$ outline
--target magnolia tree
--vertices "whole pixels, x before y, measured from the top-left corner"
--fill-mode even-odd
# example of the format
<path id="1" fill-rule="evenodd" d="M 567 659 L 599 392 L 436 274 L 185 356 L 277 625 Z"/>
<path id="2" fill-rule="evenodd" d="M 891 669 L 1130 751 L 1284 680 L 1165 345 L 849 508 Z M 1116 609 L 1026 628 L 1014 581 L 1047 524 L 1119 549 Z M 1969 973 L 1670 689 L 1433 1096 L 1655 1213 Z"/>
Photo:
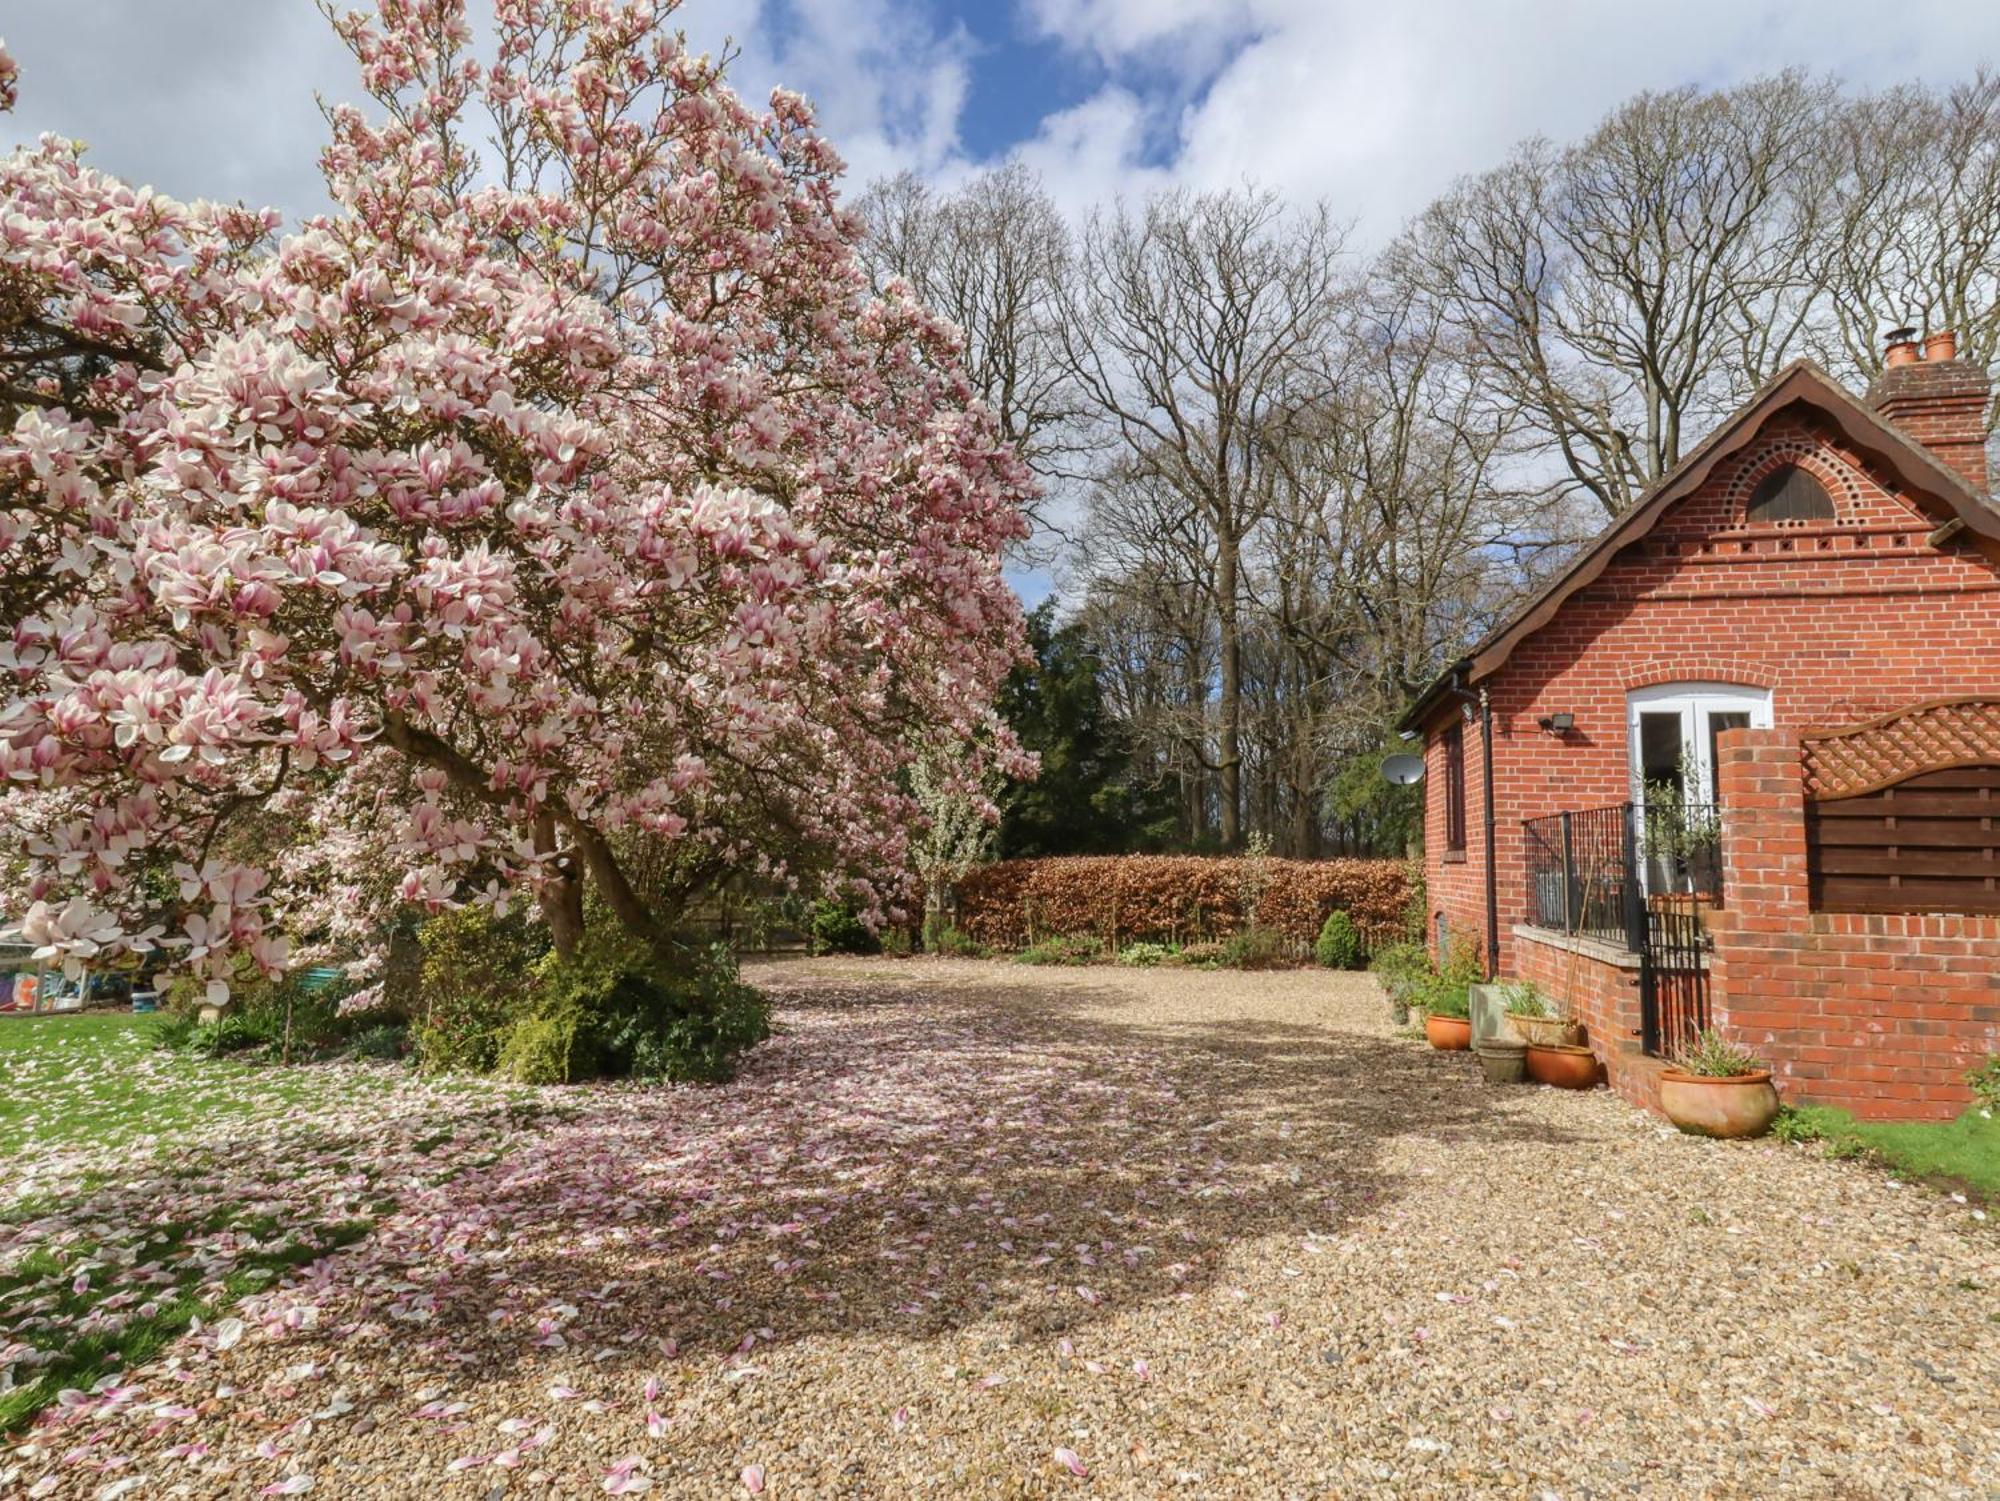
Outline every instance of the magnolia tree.
<path id="1" fill-rule="evenodd" d="M 167 199 L 92 171 L 73 144 L 50 139 L 0 162 L 0 668 L 11 680 L 0 718 L 1 825 L 16 831 L 24 862 L 11 902 L 30 938 L 68 959 L 158 947 L 219 987 L 250 964 L 274 974 L 288 962 L 287 933 L 320 932 L 373 903 L 535 900 L 561 948 L 582 938 L 587 888 L 624 928 L 658 942 L 692 896 L 739 870 L 794 884 L 807 872 L 878 915 L 896 899 L 922 815 L 902 775 L 915 744 L 968 746 L 957 785 L 1026 766 L 990 705 L 1021 644 L 1018 607 L 998 568 L 1030 481 L 959 373 L 953 333 L 896 287 L 872 296 L 834 192 L 840 164 L 794 95 L 753 111 L 667 25 L 675 0 L 499 0 L 492 57 L 476 59 L 461 0 L 385 0 L 376 14 L 332 17 L 359 64 L 369 107 L 335 107 L 323 167 L 336 209 L 281 236 L 271 215 Z"/>

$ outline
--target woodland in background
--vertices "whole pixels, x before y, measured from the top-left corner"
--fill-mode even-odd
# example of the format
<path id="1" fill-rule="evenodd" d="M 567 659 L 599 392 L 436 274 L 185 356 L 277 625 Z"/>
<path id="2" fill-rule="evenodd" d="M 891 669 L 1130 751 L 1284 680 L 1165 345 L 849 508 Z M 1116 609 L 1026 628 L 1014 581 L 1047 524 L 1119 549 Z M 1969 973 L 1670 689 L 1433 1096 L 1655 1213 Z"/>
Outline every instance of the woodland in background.
<path id="1" fill-rule="evenodd" d="M 907 279 L 926 304 L 964 329 L 966 371 L 1043 483 L 1031 558 L 1056 577 L 1063 610 L 1036 617 L 1037 663 L 1006 690 L 1009 720 L 1045 761 L 1042 785 L 1010 788 L 998 843 L 1005 854 L 1242 848 L 1256 834 L 1279 856 L 1401 852 L 1418 834 L 1418 790 L 1386 786 L 1377 773 L 1397 719 L 1419 690 L 1609 518 L 1630 506 L 1713 425 L 1793 359 L 1810 357 L 1857 390 L 1877 374 L 1885 327 L 1955 328 L 1965 358 L 1991 363 L 2000 339 L 2000 78 L 1864 94 L 1791 73 L 1715 92 L 1692 89 L 1634 97 L 1577 144 L 1527 141 L 1496 169 L 1456 184 L 1376 254 L 1355 254 L 1331 204 L 1296 209 L 1253 187 L 1108 204 L 1070 226 L 1029 172 L 1011 165 L 939 194 L 908 175 L 876 184 L 860 202 L 874 277 Z"/>

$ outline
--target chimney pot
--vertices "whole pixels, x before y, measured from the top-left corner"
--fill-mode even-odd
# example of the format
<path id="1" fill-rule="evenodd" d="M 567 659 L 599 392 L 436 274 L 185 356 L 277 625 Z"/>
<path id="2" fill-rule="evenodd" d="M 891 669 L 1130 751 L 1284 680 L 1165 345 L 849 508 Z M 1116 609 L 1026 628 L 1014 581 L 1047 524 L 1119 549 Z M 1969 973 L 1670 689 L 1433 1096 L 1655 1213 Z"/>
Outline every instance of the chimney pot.
<path id="1" fill-rule="evenodd" d="M 1869 389 L 1868 404 L 1881 416 L 1984 494 L 1991 490 L 1987 466 L 1985 417 L 1994 392 L 1984 364 L 1958 358 L 1955 333 L 1941 330 L 1925 339 L 1920 353 L 1912 329 L 1896 329 L 1889 334 L 1884 369 Z"/>

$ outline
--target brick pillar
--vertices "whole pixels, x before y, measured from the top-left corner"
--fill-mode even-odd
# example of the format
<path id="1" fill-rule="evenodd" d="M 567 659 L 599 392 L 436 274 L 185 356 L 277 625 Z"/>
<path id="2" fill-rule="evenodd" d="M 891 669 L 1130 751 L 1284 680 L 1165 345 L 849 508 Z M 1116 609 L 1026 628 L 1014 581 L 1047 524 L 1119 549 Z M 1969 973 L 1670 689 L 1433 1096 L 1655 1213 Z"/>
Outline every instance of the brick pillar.
<path id="1" fill-rule="evenodd" d="M 1810 1077 L 1818 1060 L 1809 1056 L 1820 1028 L 1820 997 L 1803 964 L 1808 942 L 1809 904 L 1802 762 L 1798 734 L 1789 730 L 1739 730 L 1725 731 L 1717 738 L 1717 796 L 1723 810 L 1724 905 L 1711 922 L 1714 950 L 1711 977 L 1711 1006 L 1715 1026 L 1771 1062 L 1781 1089 Z"/>

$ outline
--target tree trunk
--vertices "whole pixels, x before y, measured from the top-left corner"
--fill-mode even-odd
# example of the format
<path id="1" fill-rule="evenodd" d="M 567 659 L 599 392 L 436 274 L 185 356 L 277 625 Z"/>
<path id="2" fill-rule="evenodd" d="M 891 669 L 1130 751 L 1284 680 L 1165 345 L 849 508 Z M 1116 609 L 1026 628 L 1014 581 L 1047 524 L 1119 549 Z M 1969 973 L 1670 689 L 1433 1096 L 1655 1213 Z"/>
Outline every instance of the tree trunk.
<path id="1" fill-rule="evenodd" d="M 557 953 L 566 959 L 574 956 L 584 934 L 583 879 L 572 855 L 561 855 L 556 862 L 557 874 L 543 884 L 539 892 L 539 906 Z M 545 811 L 537 815 L 534 827 L 534 846 L 537 853 L 554 854 L 559 849 L 554 814 Z"/>
<path id="2" fill-rule="evenodd" d="M 1242 649 L 1238 613 L 1238 540 L 1223 528 L 1219 530 L 1216 584 L 1220 662 L 1220 742 L 1219 765 L 1220 791 L 1220 839 L 1225 850 L 1234 851 L 1241 845 L 1241 771 L 1240 748 L 1242 691 L 1241 686 Z"/>

